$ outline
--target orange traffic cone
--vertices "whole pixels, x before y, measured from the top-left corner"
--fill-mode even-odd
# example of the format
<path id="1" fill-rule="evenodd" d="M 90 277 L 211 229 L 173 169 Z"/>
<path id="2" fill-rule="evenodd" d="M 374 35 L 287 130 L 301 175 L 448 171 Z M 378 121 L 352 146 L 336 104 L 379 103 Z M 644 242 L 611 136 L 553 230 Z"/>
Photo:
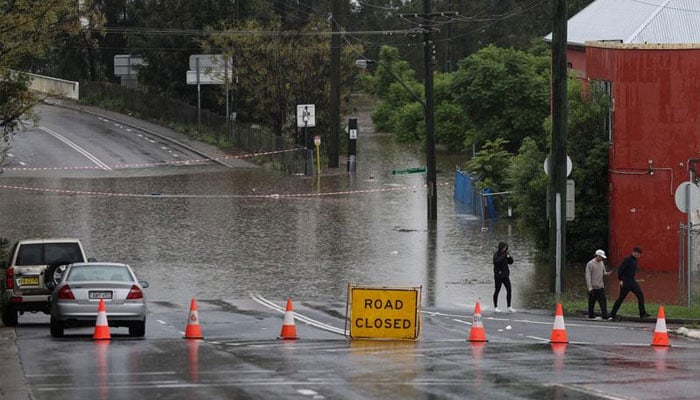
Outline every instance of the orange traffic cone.
<path id="1" fill-rule="evenodd" d="M 485 342 L 487 341 L 484 327 L 482 321 L 480 302 L 476 302 L 473 318 L 473 322 L 471 327 L 468 341 L 473 342 Z"/>
<path id="2" fill-rule="evenodd" d="M 199 321 L 198 317 L 197 306 L 195 298 L 192 298 L 191 303 L 190 310 L 186 327 L 184 339 L 201 339 L 203 338 Z"/>
<path id="3" fill-rule="evenodd" d="M 670 346 L 666 324 L 665 320 L 665 316 L 663 306 L 660 306 L 658 311 L 657 320 L 652 342 L 652 346 Z"/>
<path id="4" fill-rule="evenodd" d="M 289 297 L 286 304 L 286 309 L 283 321 L 283 323 L 280 335 L 277 339 L 298 339 L 295 326 L 292 305 L 291 299 Z"/>
<path id="5" fill-rule="evenodd" d="M 550 343 L 568 343 L 562 308 L 561 303 L 557 304 L 553 329 L 551 334 Z"/>
<path id="6" fill-rule="evenodd" d="M 98 307 L 98 311 L 95 328 L 93 336 L 93 339 L 98 340 L 110 340 L 111 338 L 109 327 L 107 319 L 104 301 L 105 300 L 101 299 Z"/>

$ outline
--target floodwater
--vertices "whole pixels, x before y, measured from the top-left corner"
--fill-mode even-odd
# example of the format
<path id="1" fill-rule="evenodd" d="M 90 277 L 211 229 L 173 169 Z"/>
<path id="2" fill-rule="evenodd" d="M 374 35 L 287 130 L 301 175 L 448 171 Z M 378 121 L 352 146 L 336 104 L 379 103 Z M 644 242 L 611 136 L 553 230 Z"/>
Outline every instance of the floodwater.
<path id="1" fill-rule="evenodd" d="M 114 177 L 0 177 L 2 184 L 40 188 L 63 189 L 66 193 L 0 189 L 1 236 L 13 240 L 34 237 L 80 237 L 90 255 L 102 261 L 125 262 L 133 266 L 140 278 L 149 281 L 149 300 L 188 304 L 191 298 L 208 299 L 248 297 L 252 292 L 273 299 L 291 298 L 333 303 L 346 301 L 348 284 L 396 287 L 422 287 L 423 305 L 471 308 L 479 298 L 488 310 L 493 289 L 492 255 L 499 240 L 508 241 L 515 261 L 512 272 L 514 308 L 539 306 L 548 295 L 547 266 L 535 266 L 533 246 L 518 233 L 514 221 L 506 218 L 484 224 L 478 217 L 469 214 L 452 197 L 454 169 L 466 160 L 466 156 L 438 154 L 438 228 L 432 233 L 427 230 L 427 199 L 424 174 L 392 175 L 391 170 L 425 166 L 425 150 L 394 143 L 389 135 L 378 134 L 365 127 L 358 136 L 357 173 L 348 176 L 343 169 L 317 177 L 291 176 L 259 168 L 231 170 L 216 166 L 190 166 L 135 170 L 132 177 L 125 177 L 124 171 Z M 583 274 L 572 274 L 572 284 L 583 289 Z M 505 290 L 501 291 L 499 306 L 505 307 Z"/>

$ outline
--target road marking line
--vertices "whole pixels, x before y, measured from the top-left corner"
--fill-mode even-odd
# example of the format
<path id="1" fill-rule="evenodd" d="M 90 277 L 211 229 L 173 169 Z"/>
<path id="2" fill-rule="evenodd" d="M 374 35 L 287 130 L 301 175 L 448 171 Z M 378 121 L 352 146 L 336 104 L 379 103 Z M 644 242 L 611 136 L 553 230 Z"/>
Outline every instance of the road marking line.
<path id="1" fill-rule="evenodd" d="M 337 333 L 342 335 L 346 335 L 345 329 L 338 328 L 313 319 L 293 311 L 294 318 L 305 323 L 316 327 L 320 329 L 328 331 L 333 333 Z M 271 301 L 264 298 L 262 296 L 251 294 L 251 298 L 255 301 L 262 305 L 271 309 L 276 310 L 282 313 L 286 312 L 285 308 L 276 304 Z"/>
<path id="2" fill-rule="evenodd" d="M 112 168 L 87 151 L 70 140 L 66 138 L 60 134 L 44 126 L 39 126 L 39 130 L 40 129 L 44 131 L 53 136 L 78 152 L 87 158 L 94 163 L 100 168 L 106 170 L 112 170 Z"/>
<path id="3" fill-rule="evenodd" d="M 631 398 L 629 397 L 621 397 L 609 394 L 600 390 L 586 387 L 576 384 L 568 385 L 556 383 L 547 385 L 553 387 L 559 387 L 571 390 L 588 395 L 593 395 L 597 398 L 601 398 L 611 400 L 626 400 Z"/>
<path id="4" fill-rule="evenodd" d="M 551 339 L 542 338 L 534 336 L 526 336 L 526 338 L 528 338 L 544 342 L 549 342 L 550 340 Z"/>

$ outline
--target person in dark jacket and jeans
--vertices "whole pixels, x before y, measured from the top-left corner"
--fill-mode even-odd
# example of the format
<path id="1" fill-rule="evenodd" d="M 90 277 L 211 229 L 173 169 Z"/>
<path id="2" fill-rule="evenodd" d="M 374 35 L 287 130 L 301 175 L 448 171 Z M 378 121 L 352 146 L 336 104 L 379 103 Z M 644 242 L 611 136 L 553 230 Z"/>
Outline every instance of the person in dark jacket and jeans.
<path id="1" fill-rule="evenodd" d="M 513 260 L 508 251 L 508 243 L 501 241 L 498 245 L 498 250 L 494 253 L 493 258 L 494 271 L 495 291 L 493 296 L 494 310 L 496 313 L 501 311 L 498 307 L 498 298 L 501 287 L 505 285 L 507 296 L 507 304 L 509 312 L 516 312 L 511 306 L 511 283 L 509 277 L 509 265 L 513 264 Z"/>
<path id="2" fill-rule="evenodd" d="M 618 298 L 615 302 L 611 313 L 609 319 L 614 319 L 620 306 L 628 294 L 632 292 L 637 298 L 640 318 L 651 317 L 645 310 L 644 298 L 643 293 L 636 279 L 637 265 L 638 260 L 641 255 L 642 251 L 639 247 L 635 247 L 631 255 L 626 257 L 622 262 L 618 269 L 618 276 L 620 287 L 620 293 Z"/>

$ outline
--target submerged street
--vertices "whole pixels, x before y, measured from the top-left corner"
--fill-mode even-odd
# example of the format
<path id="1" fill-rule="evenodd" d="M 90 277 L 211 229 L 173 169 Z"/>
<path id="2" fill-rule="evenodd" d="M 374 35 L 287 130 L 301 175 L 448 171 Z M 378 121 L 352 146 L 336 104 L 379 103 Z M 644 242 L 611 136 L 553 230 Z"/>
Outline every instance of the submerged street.
<path id="1" fill-rule="evenodd" d="M 391 170 L 424 166 L 423 150 L 406 148 L 360 122 L 356 175 L 325 174 L 320 177 L 288 176 L 234 159 L 235 168 L 203 160 L 201 155 L 123 123 L 133 120 L 104 112 L 100 115 L 51 106 L 41 106 L 41 126 L 16 137 L 11 162 L 0 177 L 0 209 L 4 236 L 12 241 L 33 237 L 74 237 L 82 240 L 90 258 L 131 264 L 138 277 L 150 283 L 145 292 L 149 308 L 145 340 L 128 339 L 126 330 L 113 329 L 111 342 L 93 342 L 91 328 L 68 330 L 64 339 L 51 339 L 47 314 L 21 315 L 17 328 L 0 328 L 4 339 L 16 337 L 16 357 L 31 399 L 108 398 L 244 399 L 265 398 L 351 399 L 460 398 L 587 399 L 591 398 L 668 399 L 696 398 L 699 348 L 697 342 L 672 335 L 670 348 L 651 347 L 654 323 L 589 321 L 566 315 L 569 345 L 549 345 L 554 310 L 533 310 L 547 291 L 547 271 L 534 263 L 534 252 L 509 218 L 484 223 L 452 200 L 452 183 L 455 167 L 466 160 L 438 156 L 438 224 L 435 233 L 427 231 L 425 178 L 420 174 L 393 176 Z M 421 333 L 418 342 L 349 340 L 345 335 L 347 284 L 421 288 Z M 512 267 L 515 313 L 493 313 L 491 299 L 493 289 L 492 254 L 499 240 L 508 241 L 515 262 Z M 293 299 L 299 341 L 278 340 L 286 298 Z M 204 340 L 182 339 L 192 298 L 197 299 Z M 473 344 L 467 341 L 476 301 L 481 303 L 487 343 Z M 96 135 L 102 135 L 115 143 L 105 149 Z M 80 156 L 67 140 L 85 151 Z M 52 131 L 67 139 L 58 141 Z"/>

